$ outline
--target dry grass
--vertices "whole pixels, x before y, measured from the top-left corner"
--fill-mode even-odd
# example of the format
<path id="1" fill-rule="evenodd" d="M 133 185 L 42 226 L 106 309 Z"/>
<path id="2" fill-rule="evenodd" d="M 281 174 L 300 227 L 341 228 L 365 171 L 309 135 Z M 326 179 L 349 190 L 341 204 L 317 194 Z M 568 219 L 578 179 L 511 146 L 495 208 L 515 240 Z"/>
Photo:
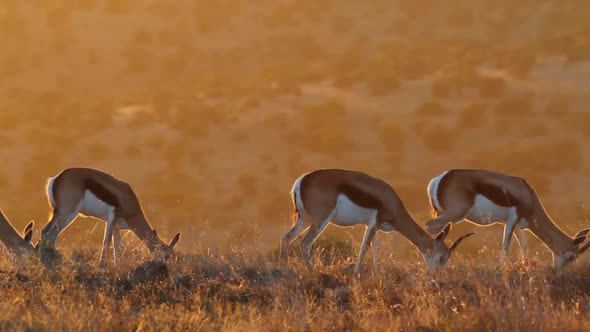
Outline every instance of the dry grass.
<path id="1" fill-rule="evenodd" d="M 150 281 L 134 272 L 134 267 L 125 260 L 117 270 L 99 271 L 92 263 L 96 258 L 96 250 L 65 252 L 63 265 L 47 271 L 34 264 L 15 272 L 14 267 L 5 260 L 0 275 L 3 296 L 0 305 L 2 313 L 1 330 L 73 330 L 96 331 L 112 330 L 179 331 L 183 330 L 264 331 L 289 330 L 361 330 L 509 330 L 513 331 L 580 330 L 590 329 L 590 265 L 580 262 L 566 272 L 558 273 L 533 258 L 529 264 L 509 263 L 505 269 L 498 268 L 495 263 L 481 263 L 481 259 L 454 258 L 446 270 L 433 275 L 425 273 L 423 264 L 396 264 L 388 259 L 376 275 L 367 268 L 359 279 L 351 278 L 353 259 L 349 247 L 320 246 L 316 247 L 314 256 L 317 272 L 311 273 L 305 271 L 299 257 L 291 257 L 290 267 L 278 268 L 273 257 L 252 250 L 190 255 L 180 254 L 176 263 L 168 265 L 169 277 Z M 137 253 L 127 253 L 125 259 L 141 261 L 142 257 Z"/>

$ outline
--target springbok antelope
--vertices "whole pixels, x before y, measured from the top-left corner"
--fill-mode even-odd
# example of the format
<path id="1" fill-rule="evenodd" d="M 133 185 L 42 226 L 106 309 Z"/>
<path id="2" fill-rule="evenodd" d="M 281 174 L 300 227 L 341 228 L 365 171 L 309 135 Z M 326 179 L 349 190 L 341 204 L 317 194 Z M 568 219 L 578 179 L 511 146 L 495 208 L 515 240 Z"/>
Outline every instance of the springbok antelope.
<path id="1" fill-rule="evenodd" d="M 139 200 L 130 185 L 96 169 L 84 168 L 68 168 L 49 180 L 47 186 L 47 196 L 50 204 L 53 209 L 51 219 L 42 230 L 41 249 L 53 249 L 57 238 L 71 223 L 80 214 L 97 218 L 107 222 L 104 237 L 99 263 L 104 266 L 107 249 L 114 237 L 113 257 L 116 264 L 117 254 L 121 252 L 121 239 L 120 230 L 130 229 L 142 241 L 153 254 L 163 258 L 169 258 L 173 253 L 173 248 L 179 239 L 180 233 L 176 234 L 169 244 L 164 243 L 158 236 L 155 230 L 151 227 L 143 213 Z"/>
<path id="2" fill-rule="evenodd" d="M 543 207 L 533 187 L 522 178 L 487 170 L 459 169 L 455 169 L 444 172 L 432 179 L 428 186 L 428 192 L 430 203 L 434 211 L 434 218 L 426 223 L 427 229 L 432 235 L 450 222 L 456 223 L 465 219 L 479 225 L 488 225 L 496 223 L 504 223 L 504 233 L 500 260 L 503 264 L 515 228 L 519 229 L 516 236 L 525 257 L 526 255 L 526 241 L 524 230 L 528 229 L 552 251 L 554 267 L 561 267 L 573 261 L 590 247 L 590 242 L 580 246 L 584 241 L 590 229 L 583 229 L 572 238 L 562 231 L 550 218 Z"/>
<path id="3" fill-rule="evenodd" d="M 0 210 L 0 240 L 11 254 L 17 257 L 29 256 L 33 254 L 35 249 L 31 241 L 33 233 L 34 224 L 33 220 L 25 227 L 23 232 L 24 236 L 21 236 L 6 217 L 2 210 Z"/>
<path id="4" fill-rule="evenodd" d="M 310 258 L 312 244 L 330 222 L 336 225 L 345 227 L 360 224 L 367 225 L 355 268 L 355 273 L 360 272 L 362 260 L 370 244 L 372 248 L 374 269 L 378 270 L 378 247 L 376 239 L 377 229 L 386 232 L 397 231 L 407 238 L 419 249 L 425 260 L 428 271 L 433 271 L 437 268 L 445 265 L 452 253 L 462 240 L 475 233 L 467 234 L 456 240 L 449 249 L 444 242 L 451 229 L 451 222 L 434 238 L 418 225 L 408 212 L 392 187 L 382 180 L 357 171 L 334 169 L 323 169 L 304 174 L 295 181 L 291 192 L 295 211 L 294 217 L 295 222 L 291 229 L 281 238 L 280 249 L 280 258 L 282 263 L 287 262 L 287 248 L 304 230 L 309 229 L 301 243 L 301 250 L 308 269 L 313 270 Z"/>

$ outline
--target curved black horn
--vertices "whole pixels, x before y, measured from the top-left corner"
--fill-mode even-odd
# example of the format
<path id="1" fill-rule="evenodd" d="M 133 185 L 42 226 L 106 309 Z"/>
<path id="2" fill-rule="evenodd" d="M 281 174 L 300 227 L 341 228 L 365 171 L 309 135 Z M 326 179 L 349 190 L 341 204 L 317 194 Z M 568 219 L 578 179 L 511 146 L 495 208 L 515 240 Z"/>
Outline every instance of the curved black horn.
<path id="1" fill-rule="evenodd" d="M 452 245 L 450 249 L 451 252 L 455 250 L 458 245 L 466 238 L 471 236 L 475 234 L 476 233 L 472 232 L 464 235 L 458 238 Z"/>

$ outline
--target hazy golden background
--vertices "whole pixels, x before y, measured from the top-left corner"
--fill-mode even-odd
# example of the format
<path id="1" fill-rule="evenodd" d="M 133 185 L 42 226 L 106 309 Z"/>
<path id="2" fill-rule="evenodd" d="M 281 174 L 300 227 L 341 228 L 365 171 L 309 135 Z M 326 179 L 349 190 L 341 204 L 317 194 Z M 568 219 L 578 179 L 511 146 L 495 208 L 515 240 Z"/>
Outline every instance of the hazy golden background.
<path id="1" fill-rule="evenodd" d="M 475 167 L 495 169 L 523 176 L 535 186 L 551 216 L 570 235 L 590 223 L 583 210 L 590 191 L 590 112 L 590 2 L 468 0 L 288 1 L 255 0 L 153 1 L 85 0 L 53 1 L 0 0 L 0 207 L 20 230 L 31 219 L 44 226 L 49 211 L 45 196 L 45 180 L 68 166 L 96 167 L 129 182 L 139 195 L 149 220 L 167 240 L 177 231 L 184 233 L 178 247 L 185 251 L 234 247 L 248 242 L 264 250 L 278 247 L 278 238 L 289 228 L 292 209 L 289 192 L 296 177 L 313 169 L 333 167 L 356 169 L 383 178 L 393 185 L 414 217 L 422 224 L 428 216 L 427 182 L 445 169 Z M 76 221 L 62 236 L 65 246 L 83 242 L 98 246 L 105 224 L 91 219 Z M 500 247 L 501 226 L 478 229 L 477 240 L 466 241 L 463 251 Z M 325 236 L 338 235 L 356 246 L 362 233 L 361 227 L 344 231 L 329 226 Z M 385 236 L 399 250 L 412 248 L 400 235 Z M 475 226 L 464 223 L 453 232 L 452 238 Z"/>

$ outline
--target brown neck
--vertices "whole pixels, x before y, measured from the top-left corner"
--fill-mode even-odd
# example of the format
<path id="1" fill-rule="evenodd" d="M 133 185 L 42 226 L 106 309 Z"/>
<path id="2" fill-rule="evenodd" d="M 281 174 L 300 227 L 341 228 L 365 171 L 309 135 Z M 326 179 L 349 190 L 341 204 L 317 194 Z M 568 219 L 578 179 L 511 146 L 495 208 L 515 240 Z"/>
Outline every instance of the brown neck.
<path id="1" fill-rule="evenodd" d="M 397 217 L 395 229 L 408 239 L 418 248 L 420 252 L 424 255 L 431 251 L 434 247 L 435 241 L 432 236 L 425 231 L 412 217 L 406 210 Z"/>
<path id="2" fill-rule="evenodd" d="M 142 241 L 152 253 L 156 252 L 161 249 L 164 244 L 154 232 L 144 215 L 141 214 L 129 219 L 128 217 L 127 222 L 130 228 Z"/>
<path id="3" fill-rule="evenodd" d="M 562 254 L 571 248 L 573 239 L 559 228 L 551 219 L 547 214 L 542 207 L 538 207 L 530 220 L 527 220 L 528 224 L 528 229 L 537 237 L 555 254 Z"/>
<path id="4" fill-rule="evenodd" d="M 22 237 L 16 230 L 8 221 L 5 217 L 1 211 L 0 214 L 0 242 L 1 240 L 10 252 L 17 248 L 22 241 L 24 241 Z"/>

